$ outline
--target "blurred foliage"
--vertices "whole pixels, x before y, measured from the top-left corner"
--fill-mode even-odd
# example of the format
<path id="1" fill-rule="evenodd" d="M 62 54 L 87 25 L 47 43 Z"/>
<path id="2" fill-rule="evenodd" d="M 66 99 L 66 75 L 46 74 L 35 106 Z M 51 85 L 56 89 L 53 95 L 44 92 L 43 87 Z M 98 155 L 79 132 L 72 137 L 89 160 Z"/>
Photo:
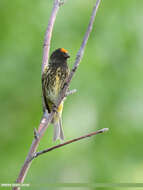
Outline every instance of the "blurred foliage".
<path id="1" fill-rule="evenodd" d="M 73 182 L 86 183 L 107 182 L 105 183 L 132 182 L 142 182 L 143 176 L 143 166 L 142 162 L 143 156 L 142 148 L 143 132 L 143 89 L 142 85 L 143 81 L 143 66 L 142 62 L 143 58 L 143 40 L 142 36 L 143 32 L 143 1 L 127 0 L 114 1 L 114 0 L 102 1 L 98 12 L 92 33 L 88 42 L 82 62 L 71 84 L 71 88 L 75 88 L 79 91 L 68 98 L 65 104 L 63 116 L 63 122 L 66 140 L 82 135 L 100 128 L 106 127 L 111 128 L 109 132 L 62 148 L 40 157 L 33 162 L 25 181 L 33 185 L 35 190 L 42 189 L 35 184 L 41 184 L 43 189 L 47 190 L 46 183 L 71 183 Z M 38 126 L 42 114 L 41 105 L 41 71 L 42 49 L 44 36 L 52 6 L 52 0 L 32 0 L 27 2 L 23 0 L 14 0 L 11 2 L 7 0 L 1 0 L 0 5 L 0 16 L 1 20 L 0 39 L 0 59 L 1 63 L 0 76 L 0 120 L 1 124 L 0 133 L 0 161 L 1 165 L 0 180 L 1 183 L 12 183 L 16 178 L 29 149 L 33 136 L 33 128 Z M 65 4 L 59 11 L 54 29 L 51 50 L 61 47 L 68 49 L 71 56 L 69 63 L 70 68 L 74 61 L 76 53 L 79 48 L 88 23 L 93 5 L 96 0 L 67 0 Z M 50 125 L 40 144 L 39 150 L 53 145 L 52 138 L 53 129 Z M 29 189 L 33 189 L 32 185 Z"/>

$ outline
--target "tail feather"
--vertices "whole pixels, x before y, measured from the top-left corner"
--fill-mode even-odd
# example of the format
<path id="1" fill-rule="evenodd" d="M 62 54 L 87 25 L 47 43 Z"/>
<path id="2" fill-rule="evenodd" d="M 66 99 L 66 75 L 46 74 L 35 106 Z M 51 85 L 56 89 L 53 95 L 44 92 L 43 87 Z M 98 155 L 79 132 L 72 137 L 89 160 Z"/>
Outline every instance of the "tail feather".
<path id="1" fill-rule="evenodd" d="M 64 140 L 64 137 L 62 125 L 62 116 L 63 102 L 62 102 L 58 108 L 57 113 L 55 113 L 53 118 L 52 122 L 54 126 L 54 132 L 53 141 L 56 141 L 57 139 Z"/>
<path id="2" fill-rule="evenodd" d="M 60 139 L 63 140 L 64 140 L 64 136 L 62 124 L 62 119 L 60 117 L 59 121 L 60 129 Z"/>
<path id="3" fill-rule="evenodd" d="M 57 122 L 52 124 L 54 125 L 54 130 L 53 141 L 55 141 L 59 139 L 62 140 L 64 140 L 64 136 L 62 126 L 61 119 Z"/>

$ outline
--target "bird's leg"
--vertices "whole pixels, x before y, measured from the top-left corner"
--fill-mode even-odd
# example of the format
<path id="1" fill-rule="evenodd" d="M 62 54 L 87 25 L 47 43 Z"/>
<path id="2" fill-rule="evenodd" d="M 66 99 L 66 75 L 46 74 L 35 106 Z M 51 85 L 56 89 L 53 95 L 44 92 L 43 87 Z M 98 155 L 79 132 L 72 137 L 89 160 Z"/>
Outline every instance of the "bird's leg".
<path id="1" fill-rule="evenodd" d="M 56 104 L 53 104 L 53 111 L 56 113 L 58 113 L 58 110 L 57 112 L 58 108 Z"/>

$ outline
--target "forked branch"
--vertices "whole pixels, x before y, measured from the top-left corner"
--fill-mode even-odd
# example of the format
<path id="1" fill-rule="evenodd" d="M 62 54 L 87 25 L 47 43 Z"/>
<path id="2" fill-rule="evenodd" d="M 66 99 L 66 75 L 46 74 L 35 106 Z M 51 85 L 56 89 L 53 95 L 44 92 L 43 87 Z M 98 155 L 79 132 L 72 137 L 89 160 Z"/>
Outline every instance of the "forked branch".
<path id="1" fill-rule="evenodd" d="M 29 152 L 21 169 L 18 177 L 16 181 L 18 183 L 23 183 L 29 168 L 30 168 L 31 163 L 34 155 L 35 155 L 36 151 L 41 139 L 45 132 L 52 119 L 55 112 L 55 110 L 52 110 L 52 111 L 47 118 L 46 114 L 43 115 L 39 125 L 38 130 L 34 130 L 34 135 L 35 137 L 30 148 Z M 63 99 L 67 96 L 68 92 L 69 85 L 72 79 L 72 78 L 76 71 L 83 56 L 85 47 L 92 29 L 95 17 L 101 0 L 97 0 L 97 1 L 93 9 L 90 21 L 82 43 L 80 48 L 77 54 L 74 65 L 71 71 L 67 81 L 64 87 L 61 92 L 57 102 L 57 107 L 58 107 Z M 63 1 L 58 0 L 54 0 L 54 3 L 51 15 L 49 21 L 45 36 L 43 54 L 42 68 L 42 72 L 47 67 L 48 63 L 50 46 L 53 28 L 55 21 L 59 8 L 63 3 Z M 56 148 L 58 148 L 65 145 L 87 137 L 92 135 L 90 135 L 89 134 L 82 137 L 68 141 L 62 144 L 56 145 L 58 146 L 51 148 L 53 149 L 47 149 L 47 152 Z M 21 188 L 17 186 L 13 188 L 13 190 L 17 190 Z M 42 153 L 36 153 L 40 155 Z M 103 128 L 103 132 L 105 131 Z M 93 132 L 96 133 L 98 132 Z"/>

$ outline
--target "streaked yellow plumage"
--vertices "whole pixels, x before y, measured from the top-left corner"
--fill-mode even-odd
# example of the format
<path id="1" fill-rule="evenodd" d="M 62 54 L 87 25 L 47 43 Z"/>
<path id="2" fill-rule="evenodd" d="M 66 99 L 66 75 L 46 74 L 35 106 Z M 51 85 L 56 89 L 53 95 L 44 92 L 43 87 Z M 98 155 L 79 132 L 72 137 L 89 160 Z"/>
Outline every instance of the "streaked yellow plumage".
<path id="1" fill-rule="evenodd" d="M 43 73 L 42 78 L 42 83 L 43 97 L 45 106 L 48 111 L 49 114 L 53 108 L 53 106 L 56 106 L 59 95 L 65 83 L 69 73 L 69 70 L 67 64 L 67 58 L 69 58 L 68 51 L 63 48 L 59 48 L 53 52 L 50 58 L 49 64 L 48 66 Z M 64 139 L 62 127 L 62 119 L 61 121 L 63 107 L 63 103 L 62 101 L 60 105 L 57 109 L 57 111 L 54 115 L 52 122 L 54 125 L 54 138 L 52 139 L 56 140 L 59 138 L 63 140 Z"/>

